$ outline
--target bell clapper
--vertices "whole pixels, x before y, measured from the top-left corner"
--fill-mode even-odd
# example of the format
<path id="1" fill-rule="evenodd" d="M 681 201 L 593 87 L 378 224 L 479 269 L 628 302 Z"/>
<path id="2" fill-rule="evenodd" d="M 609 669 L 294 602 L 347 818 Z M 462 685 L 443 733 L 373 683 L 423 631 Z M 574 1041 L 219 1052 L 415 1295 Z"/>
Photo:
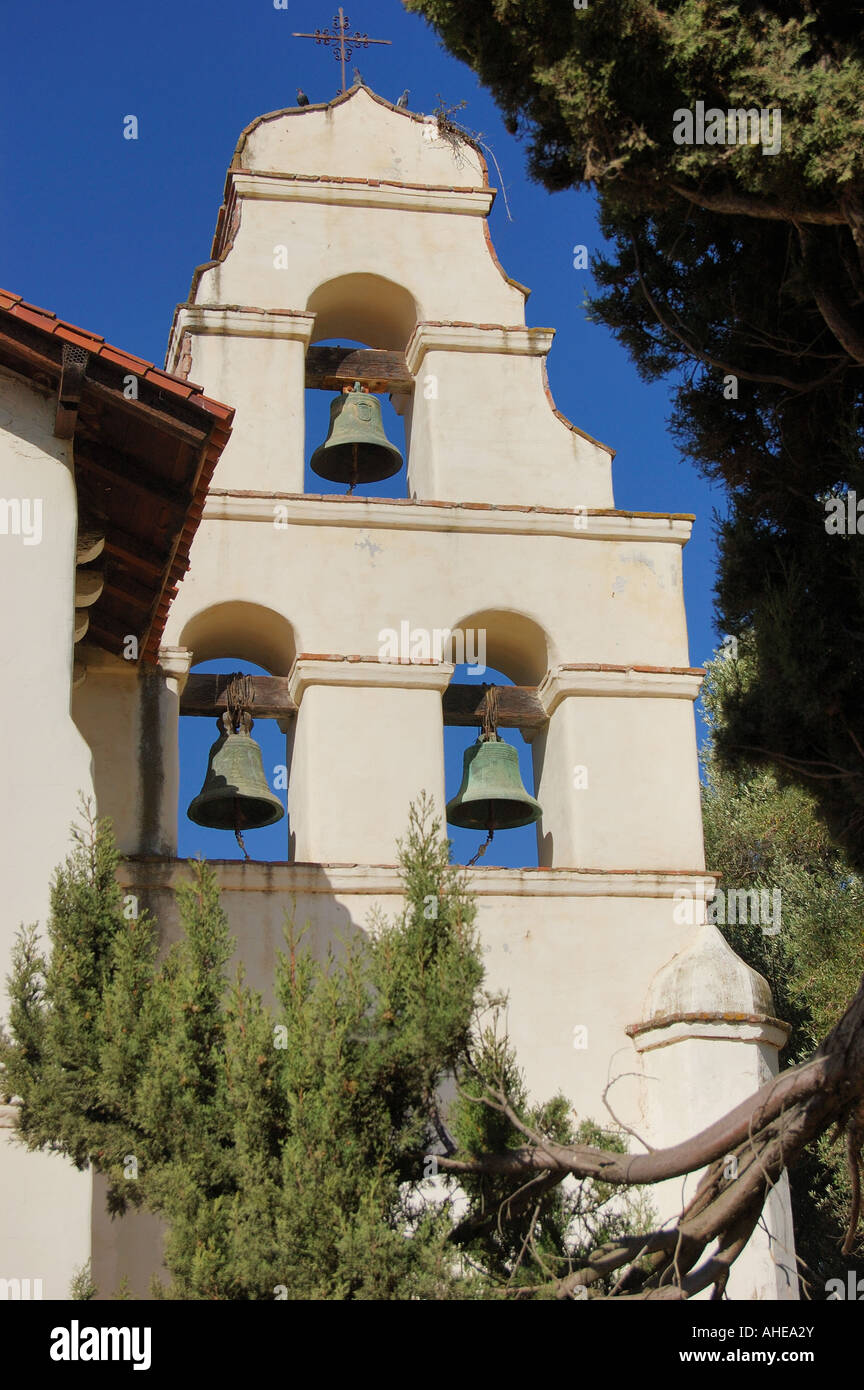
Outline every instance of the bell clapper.
<path id="1" fill-rule="evenodd" d="M 488 832 L 486 841 L 480 846 L 474 856 L 468 862 L 466 867 L 471 867 L 485 854 L 494 837 L 494 829 L 490 828 Z"/>
<path id="2" fill-rule="evenodd" d="M 235 824 L 234 831 L 237 842 L 247 862 L 251 862 L 251 858 L 246 849 L 242 833 L 239 824 L 239 811 L 235 800 Z"/>

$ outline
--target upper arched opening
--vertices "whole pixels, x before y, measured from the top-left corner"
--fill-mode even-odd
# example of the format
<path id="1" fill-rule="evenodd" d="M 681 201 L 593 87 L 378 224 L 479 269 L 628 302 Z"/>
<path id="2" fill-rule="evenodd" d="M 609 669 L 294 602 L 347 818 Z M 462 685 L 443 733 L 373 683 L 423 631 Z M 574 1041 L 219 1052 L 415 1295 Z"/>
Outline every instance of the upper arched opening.
<path id="1" fill-rule="evenodd" d="M 454 629 L 466 634 L 466 652 L 469 633 L 474 653 L 482 652 L 481 663 L 504 673 L 517 685 L 538 685 L 548 670 L 550 645 L 545 629 L 530 618 L 513 610 L 498 610 L 486 609 L 477 611 L 463 618 Z"/>
<path id="2" fill-rule="evenodd" d="M 180 636 L 180 645 L 192 651 L 195 664 L 230 656 L 255 664 L 275 675 L 288 676 L 296 655 L 296 637 L 292 624 L 281 615 L 263 605 L 241 601 L 229 601 L 208 607 L 190 619 L 184 627 Z"/>
<path id="3" fill-rule="evenodd" d="M 310 295 L 305 309 L 316 314 L 313 342 L 345 338 L 364 343 L 373 348 L 403 352 L 418 319 L 418 308 L 413 295 L 402 286 L 384 277 L 366 273 L 356 273 L 337 277 L 322 283 Z"/>

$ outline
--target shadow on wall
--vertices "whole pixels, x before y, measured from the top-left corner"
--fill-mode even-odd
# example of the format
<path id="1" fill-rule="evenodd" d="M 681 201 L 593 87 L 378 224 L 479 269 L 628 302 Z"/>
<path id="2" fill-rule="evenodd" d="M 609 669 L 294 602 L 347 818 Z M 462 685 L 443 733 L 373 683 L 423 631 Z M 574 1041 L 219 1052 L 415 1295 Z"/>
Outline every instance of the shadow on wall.
<path id="1" fill-rule="evenodd" d="M 345 890 L 332 882 L 322 868 L 269 863 L 239 864 L 217 860 L 213 865 L 221 884 L 221 899 L 236 946 L 227 973 L 230 980 L 242 962 L 248 986 L 260 992 L 278 1024 L 279 1014 L 275 1006 L 274 987 L 279 953 L 285 951 L 285 912 L 293 913 L 297 928 L 306 928 L 304 942 L 316 960 L 324 962 L 330 949 L 338 956 L 344 942 L 365 934 L 371 897 L 356 895 L 350 908 L 337 900 L 334 893 Z M 111 1218 L 106 1205 L 107 1181 L 95 1174 L 91 1224 L 92 1238 L 92 1274 L 100 1300 L 112 1299 L 126 1278 L 132 1296 L 147 1300 L 152 1276 L 168 1281 L 161 1257 L 165 1223 L 152 1213 L 132 1210 L 122 1217 Z M 177 867 L 170 863 L 126 865 L 127 886 L 159 922 L 161 952 L 180 938 L 180 924 L 170 880 Z M 395 914 L 398 898 L 385 906 Z"/>

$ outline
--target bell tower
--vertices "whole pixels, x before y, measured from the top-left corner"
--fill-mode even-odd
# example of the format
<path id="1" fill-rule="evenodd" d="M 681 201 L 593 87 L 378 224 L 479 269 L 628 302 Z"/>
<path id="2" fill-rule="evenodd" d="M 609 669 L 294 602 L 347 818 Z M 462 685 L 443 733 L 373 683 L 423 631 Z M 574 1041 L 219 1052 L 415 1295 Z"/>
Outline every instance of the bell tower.
<path id="1" fill-rule="evenodd" d="M 373 905 L 392 913 L 399 895 L 394 845 L 421 790 L 446 807 L 442 728 L 465 701 L 439 643 L 413 658 L 382 649 L 382 632 L 483 632 L 488 665 L 506 672 L 519 688 L 500 690 L 499 722 L 519 729 L 532 748 L 539 868 L 473 868 L 490 987 L 509 990 L 508 1027 L 531 1090 L 540 1097 L 562 1089 L 580 1114 L 604 1123 L 603 1091 L 616 1075 L 615 1112 L 650 1144 L 670 1143 L 724 1113 L 775 1072 L 784 1034 L 751 972 L 728 969 L 712 984 L 717 941 L 702 925 L 715 880 L 705 869 L 693 703 L 703 674 L 688 663 L 681 556 L 694 518 L 614 509 L 611 448 L 589 437 L 555 408 L 545 373 L 554 330 L 525 325 L 526 289 L 507 275 L 496 258 L 487 221 L 494 196 L 481 153 L 471 142 L 356 85 L 332 102 L 263 115 L 242 133 L 229 170 L 210 261 L 199 267 L 172 324 L 166 366 L 235 408 L 233 432 L 214 473 L 186 575 L 169 613 L 160 662 L 189 709 L 192 664 L 217 656 L 245 657 L 272 672 L 264 717 L 277 718 L 286 738 L 288 837 L 281 865 L 218 861 L 223 899 L 253 986 L 269 991 L 285 907 L 293 904 L 322 950 L 345 929 L 362 931 Z M 406 496 L 381 498 L 357 473 L 356 424 L 336 475 L 354 490 L 325 496 L 304 492 L 304 401 L 308 386 L 327 386 L 340 396 L 329 441 L 346 422 L 355 380 L 372 395 L 389 393 L 407 431 Z M 771 1241 L 758 1234 L 732 1273 L 731 1297 L 796 1297 L 786 1194 L 779 1191 Z M 130 884 L 170 925 L 176 859 L 127 864 Z M 316 345 L 342 337 L 369 345 L 344 354 Z M 699 978 L 697 1018 L 689 998 Z M 680 1190 L 662 1199 L 678 1211 Z"/>

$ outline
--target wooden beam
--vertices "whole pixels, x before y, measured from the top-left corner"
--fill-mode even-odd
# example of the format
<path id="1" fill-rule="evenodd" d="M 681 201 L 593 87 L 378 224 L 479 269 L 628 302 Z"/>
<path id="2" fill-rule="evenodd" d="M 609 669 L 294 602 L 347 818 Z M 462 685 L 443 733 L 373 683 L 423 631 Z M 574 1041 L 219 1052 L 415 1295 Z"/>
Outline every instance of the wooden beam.
<path id="1" fill-rule="evenodd" d="M 172 511 L 184 517 L 191 503 L 191 495 L 148 473 L 143 462 L 131 456 L 92 441 L 84 443 L 78 441 L 75 451 L 76 468 L 102 478 L 113 487 L 126 489 L 160 503 Z"/>
<path id="2" fill-rule="evenodd" d="M 176 416 L 147 403 L 141 396 L 127 397 L 122 389 L 116 388 L 105 382 L 87 378 L 86 393 L 88 400 L 92 397 L 102 406 L 108 405 L 125 413 L 134 414 L 138 420 L 145 420 L 161 433 L 189 444 L 199 449 L 209 436 L 209 429 L 179 420 Z M 138 383 L 137 389 L 143 394 L 156 394 L 156 388 L 142 377 L 135 379 Z M 131 371 L 125 375 L 135 377 Z"/>
<path id="3" fill-rule="evenodd" d="M 540 729 L 546 725 L 547 716 L 534 687 L 499 686 L 499 728 Z M 188 677 L 180 703 L 180 713 L 184 715 L 217 717 L 226 707 L 225 691 L 230 678 L 229 674 L 193 674 Z M 458 683 L 449 685 L 443 697 L 443 721 L 445 725 L 480 726 L 485 695 L 484 687 Z M 252 708 L 253 717 L 287 718 L 296 715 L 297 709 L 288 692 L 289 678 L 252 676 L 255 699 Z"/>
<path id="4" fill-rule="evenodd" d="M 132 581 L 127 581 L 124 576 L 113 582 L 106 582 L 104 589 L 105 594 L 119 600 L 122 605 L 130 605 L 149 617 L 158 596 Z"/>
<path id="5" fill-rule="evenodd" d="M 523 686 L 497 686 L 499 703 L 498 708 L 498 727 L 526 729 L 542 729 L 549 720 L 535 687 Z M 481 725 L 485 700 L 485 691 L 483 686 L 455 683 L 449 686 L 443 695 L 444 725 L 468 726 Z"/>
<path id="6" fill-rule="evenodd" d="M 185 715 L 207 716 L 216 717 L 227 707 L 226 690 L 231 674 L 193 674 L 188 677 L 180 703 L 180 714 Z M 288 677 L 271 677 L 253 676 L 252 680 L 255 697 L 251 710 L 253 717 L 290 717 L 296 714 L 297 709 L 288 692 Z"/>
<path id="7" fill-rule="evenodd" d="M 121 623 L 111 615 L 100 610 L 95 620 L 91 619 L 87 634 L 88 640 L 112 652 L 121 652 L 126 638 L 131 635 L 137 637 L 140 647 L 140 631 L 130 631 L 130 625 Z"/>
<path id="8" fill-rule="evenodd" d="M 399 352 L 334 346 L 314 347 L 307 349 L 305 386 L 310 388 L 340 391 L 343 386 L 352 386 L 357 379 L 372 393 L 410 394 L 413 389 L 413 379 L 407 367 L 404 354 Z"/>
<path id="9" fill-rule="evenodd" d="M 79 409 L 90 353 L 76 345 L 64 343 L 62 351 L 62 365 L 58 393 L 54 432 L 55 436 L 62 439 L 70 439 L 74 437 Z"/>
<path id="10" fill-rule="evenodd" d="M 160 580 L 166 568 L 167 560 L 158 561 L 153 558 L 154 550 L 126 532 L 119 531 L 112 525 L 106 534 L 104 550 L 107 555 L 121 559 L 131 567 Z"/>

